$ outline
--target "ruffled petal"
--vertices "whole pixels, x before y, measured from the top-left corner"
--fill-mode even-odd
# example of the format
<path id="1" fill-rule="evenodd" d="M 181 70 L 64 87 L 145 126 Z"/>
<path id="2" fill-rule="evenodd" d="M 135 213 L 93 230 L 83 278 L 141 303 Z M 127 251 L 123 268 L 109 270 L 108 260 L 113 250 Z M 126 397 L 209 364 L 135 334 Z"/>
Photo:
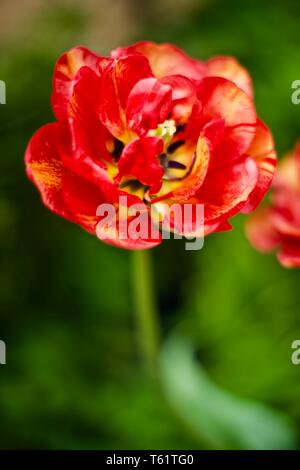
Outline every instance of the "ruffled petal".
<path id="1" fill-rule="evenodd" d="M 195 148 L 193 141 L 188 140 L 178 147 L 172 154 L 172 160 L 184 166 L 185 170 L 179 167 L 167 171 L 168 180 L 165 180 L 160 191 L 151 202 L 156 202 L 170 198 L 175 201 L 187 201 L 191 199 L 199 189 L 203 183 L 209 168 L 212 153 L 216 145 L 219 141 L 224 131 L 224 124 L 223 120 L 210 121 L 211 122 L 204 127 L 199 137 Z M 177 141 L 175 140 L 174 145 Z"/>
<path id="2" fill-rule="evenodd" d="M 181 236 L 187 237 L 200 238 L 204 236 L 204 215 L 203 206 L 198 205 L 190 203 L 177 203 L 170 199 L 164 201 L 155 203 L 151 207 L 152 213 L 152 217 L 156 218 L 157 224 L 158 222 L 165 233 L 171 232 Z"/>
<path id="3" fill-rule="evenodd" d="M 88 67 L 82 67 L 78 73 L 74 82 L 72 95 L 70 99 L 68 120 L 70 127 L 72 142 L 72 155 L 76 158 L 84 158 L 88 156 L 92 158 L 97 162 L 105 161 L 112 162 L 112 156 L 108 151 L 109 146 L 113 145 L 113 138 L 101 122 L 99 118 L 99 107 L 101 102 L 100 81 L 100 77 Z"/>
<path id="4" fill-rule="evenodd" d="M 158 158 L 163 151 L 163 142 L 161 138 L 155 137 L 144 137 L 139 139 L 135 139 L 124 148 L 118 164 L 119 170 L 119 177 L 124 178 L 130 182 L 131 179 L 138 179 L 142 185 L 150 187 L 150 192 L 157 192 L 161 186 L 161 182 L 164 171 Z"/>
<path id="5" fill-rule="evenodd" d="M 103 71 L 101 75 L 101 85 L 100 89 L 101 97 L 101 101 L 99 109 L 99 115 L 102 122 L 112 135 L 125 143 L 127 143 L 133 136 L 128 129 L 126 121 L 125 111 L 129 94 L 136 83 L 143 79 L 152 77 L 152 73 L 148 62 L 146 58 L 138 54 L 121 57 L 117 60 L 111 59 L 108 65 Z"/>
<path id="6" fill-rule="evenodd" d="M 104 59 L 99 56 L 88 49 L 80 46 L 72 49 L 61 56 L 58 60 L 56 64 L 53 79 L 53 91 L 51 100 L 54 113 L 58 120 L 62 120 L 66 118 L 68 114 L 68 106 L 73 89 L 75 76 L 82 66 L 86 66 L 97 73 L 98 70 L 99 62 Z"/>
<path id="7" fill-rule="evenodd" d="M 112 52 L 112 57 L 117 58 L 121 57 L 130 53 L 139 53 L 145 56 L 149 61 L 152 71 L 157 78 L 162 78 L 169 75 L 182 75 L 188 77 L 188 78 L 197 80 L 205 76 L 205 72 L 206 68 L 205 64 L 195 59 L 191 58 L 180 49 L 171 44 L 155 44 L 154 42 L 144 41 L 125 48 L 118 48 Z"/>
<path id="8" fill-rule="evenodd" d="M 258 175 L 258 170 L 255 161 L 251 158 L 246 157 L 236 161 L 232 164 L 226 166 L 217 170 L 209 171 L 200 189 L 195 195 L 200 203 L 205 204 L 205 223 L 219 223 L 238 213 L 245 204 L 250 194 L 257 183 Z"/>
<path id="9" fill-rule="evenodd" d="M 246 234 L 248 239 L 253 246 L 258 250 L 263 252 L 267 252 L 271 251 L 276 248 L 280 241 L 280 236 L 274 226 L 272 218 L 273 214 L 273 210 L 269 207 L 267 207 L 259 210 L 249 218 L 246 224 Z"/>
<path id="10" fill-rule="evenodd" d="M 253 90 L 252 81 L 249 73 L 246 68 L 240 65 L 238 61 L 234 57 L 226 56 L 218 56 L 212 58 L 206 62 L 207 68 L 206 76 L 222 77 L 227 79 L 233 82 L 240 88 L 253 100 Z"/>
<path id="11" fill-rule="evenodd" d="M 289 190 L 293 190 L 300 193 L 300 142 L 296 144 L 296 145 L 293 151 L 284 156 L 280 161 L 278 171 L 275 177 L 274 182 L 274 186 L 275 190 L 280 189 L 288 188 Z"/>
<path id="12" fill-rule="evenodd" d="M 218 118 L 224 120 L 225 125 L 225 129 L 223 137 L 215 151 L 211 163 L 213 167 L 220 167 L 238 158 L 247 152 L 255 136 L 256 128 L 256 111 L 253 103 L 247 95 L 232 82 L 223 78 L 212 77 L 205 78 L 198 83 L 198 97 L 202 105 L 202 116 L 199 120 L 199 125 L 202 126 L 207 123 Z"/>
<path id="13" fill-rule="evenodd" d="M 160 123 L 163 123 L 167 118 L 170 113 L 172 104 L 172 90 L 170 86 L 165 84 L 160 83 L 156 78 L 147 78 L 139 81 L 133 88 L 128 96 L 126 112 L 128 126 L 142 136 L 146 134 L 151 129 L 156 129 Z"/>
<path id="14" fill-rule="evenodd" d="M 209 234 L 222 232 L 231 231 L 233 227 L 232 226 L 227 220 L 224 220 L 224 221 L 213 223 L 206 223 L 204 227 L 204 231 L 205 235 L 209 235 Z"/>
<path id="15" fill-rule="evenodd" d="M 259 175 L 258 182 L 254 190 L 250 196 L 247 205 L 243 208 L 243 212 L 247 213 L 255 209 L 261 201 L 270 187 L 275 173 L 277 162 L 277 155 L 274 147 L 274 143 L 272 135 L 269 129 L 262 121 L 258 119 L 255 137 L 248 152 L 251 157 L 255 159 L 259 169 Z"/>
<path id="16" fill-rule="evenodd" d="M 177 203 L 182 205 L 189 204 L 194 206 L 199 205 L 204 205 L 204 216 L 202 226 L 197 219 L 202 211 L 195 208 L 191 211 L 190 216 L 185 225 L 184 236 L 198 236 L 197 230 L 203 231 L 203 226 L 205 235 L 212 232 L 229 230 L 232 227 L 228 224 L 227 219 L 238 213 L 246 202 L 251 192 L 257 183 L 258 173 L 257 165 L 253 159 L 247 157 L 234 162 L 234 164 L 225 166 L 219 171 L 206 172 L 205 168 L 209 162 L 209 145 L 207 140 L 203 136 L 199 138 L 198 146 L 199 145 L 198 151 L 206 162 L 203 169 L 203 174 L 199 179 L 202 183 L 197 191 L 193 191 L 197 187 L 197 183 L 193 182 L 193 189 L 190 193 L 186 192 L 186 188 L 179 188 L 177 197 L 174 197 L 174 192 L 166 199 L 161 197 L 160 200 L 155 199 L 152 201 L 156 210 L 161 216 L 165 216 L 166 210 L 166 205 L 170 206 Z M 180 229 L 172 219 L 171 224 L 167 218 L 167 221 L 175 232 L 180 233 Z M 182 198 L 178 197 L 181 192 Z"/>
<path id="17" fill-rule="evenodd" d="M 272 196 L 272 205 L 274 208 L 274 223 L 280 233 L 287 234 L 296 237 L 300 237 L 300 193 L 296 191 L 292 188 L 283 188 L 281 187 L 276 189 Z"/>
<path id="18" fill-rule="evenodd" d="M 133 205 L 125 199 L 124 206 L 121 200 L 119 205 L 115 211 L 109 206 L 109 213 L 105 214 L 105 217 L 100 219 L 96 228 L 96 234 L 99 239 L 111 245 L 122 248 L 135 250 L 140 249 L 147 249 L 152 248 L 160 244 L 162 240 L 161 234 L 157 227 L 152 222 L 148 207 L 142 202 Z"/>
<path id="19" fill-rule="evenodd" d="M 179 75 L 174 75 L 162 78 L 160 82 L 171 86 L 172 90 L 172 107 L 171 118 L 175 120 L 175 122 L 181 124 L 185 124 L 190 118 L 197 95 L 196 91 L 196 87 L 194 83 L 186 77 Z"/>
<path id="20" fill-rule="evenodd" d="M 178 235 L 190 238 L 201 238 L 210 234 L 213 233 L 228 231 L 232 229 L 231 225 L 227 220 L 212 222 L 205 221 L 205 205 L 201 204 L 197 200 L 179 203 L 170 199 L 168 200 L 156 203 L 152 206 L 156 214 L 156 216 L 161 223 L 163 230 L 173 232 Z"/>
<path id="21" fill-rule="evenodd" d="M 210 141 L 206 137 L 204 132 L 199 137 L 194 157 L 195 161 L 193 163 L 190 173 L 182 180 L 181 185 L 176 188 L 172 191 L 172 198 L 179 200 L 188 200 L 195 195 L 195 194 L 201 187 L 206 177 L 209 165 L 211 153 L 211 146 Z"/>
<path id="22" fill-rule="evenodd" d="M 288 240 L 283 243 L 283 244 L 277 256 L 279 261 L 284 267 L 289 268 L 296 267 L 300 267 L 300 241 L 296 242 L 292 240 Z"/>
<path id="23" fill-rule="evenodd" d="M 106 200 L 106 193 L 96 184 L 73 172 L 64 165 L 62 158 L 64 152 L 68 145 L 68 134 L 65 126 L 58 123 L 53 123 L 42 127 L 32 138 L 27 148 L 25 157 L 27 174 L 39 190 L 44 204 L 53 212 L 67 219 L 80 225 L 88 231 L 94 234 L 98 220 L 96 216 L 97 207 Z"/>

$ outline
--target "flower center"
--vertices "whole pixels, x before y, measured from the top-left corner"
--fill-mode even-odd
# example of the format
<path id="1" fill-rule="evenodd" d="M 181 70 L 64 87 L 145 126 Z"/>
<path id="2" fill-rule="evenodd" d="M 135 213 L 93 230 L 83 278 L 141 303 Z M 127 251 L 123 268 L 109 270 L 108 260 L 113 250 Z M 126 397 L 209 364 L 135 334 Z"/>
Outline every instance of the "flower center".
<path id="1" fill-rule="evenodd" d="M 147 134 L 148 137 L 157 137 L 162 139 L 164 144 L 164 150 L 159 156 L 160 163 L 164 170 L 162 178 L 162 186 L 158 194 L 160 196 L 177 187 L 181 182 L 190 172 L 194 162 L 195 145 L 186 141 L 179 137 L 184 136 L 183 132 L 185 128 L 185 124 L 176 124 L 173 119 L 168 119 L 158 125 L 156 129 L 151 129 Z M 122 190 L 138 197 L 146 202 L 152 201 L 153 196 L 149 196 L 149 188 L 133 177 L 123 177 L 118 181 Z M 118 163 L 124 148 L 125 144 L 118 139 L 114 139 L 113 149 L 110 152 L 116 164 Z"/>
<path id="2" fill-rule="evenodd" d="M 173 119 L 169 119 L 165 121 L 164 122 L 164 123 L 157 125 L 159 126 L 155 129 L 150 130 L 148 133 L 149 136 L 157 137 L 161 137 L 164 142 L 165 145 L 168 145 L 170 141 L 171 141 L 173 136 L 176 132 L 176 125 L 174 120 Z"/>
<path id="3" fill-rule="evenodd" d="M 164 143 L 164 152 L 160 156 L 160 164 L 164 167 L 165 171 L 163 179 L 169 180 L 170 179 L 180 179 L 184 177 L 186 173 L 187 168 L 185 158 L 183 162 L 179 160 L 181 160 L 181 156 L 180 147 L 184 147 L 185 141 L 183 140 L 175 140 L 173 143 L 173 136 L 182 130 L 180 126 L 176 126 L 176 122 L 172 119 L 168 119 L 161 124 L 160 123 L 156 129 L 153 129 L 148 132 L 148 136 L 161 137 Z"/>

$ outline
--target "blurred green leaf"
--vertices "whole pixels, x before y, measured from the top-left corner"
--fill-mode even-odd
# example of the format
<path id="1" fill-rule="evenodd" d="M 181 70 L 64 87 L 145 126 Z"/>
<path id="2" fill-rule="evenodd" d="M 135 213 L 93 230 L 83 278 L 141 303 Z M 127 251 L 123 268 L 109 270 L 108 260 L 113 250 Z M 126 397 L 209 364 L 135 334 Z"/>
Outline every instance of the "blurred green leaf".
<path id="1" fill-rule="evenodd" d="M 168 340 L 163 350 L 160 363 L 160 371 L 162 384 L 168 401 L 176 411 L 177 415 L 200 440 L 215 449 L 269 449 L 289 449 L 295 446 L 295 437 L 293 427 L 283 416 L 258 402 L 245 400 L 227 392 L 213 383 L 199 363 L 195 360 L 193 349 L 188 341 L 177 336 L 175 336 Z"/>

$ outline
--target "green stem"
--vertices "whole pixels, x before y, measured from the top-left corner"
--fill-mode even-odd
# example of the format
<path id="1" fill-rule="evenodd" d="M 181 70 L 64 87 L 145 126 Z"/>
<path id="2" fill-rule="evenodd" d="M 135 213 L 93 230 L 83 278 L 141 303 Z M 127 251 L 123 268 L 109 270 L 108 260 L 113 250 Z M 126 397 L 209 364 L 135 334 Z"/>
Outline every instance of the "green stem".
<path id="1" fill-rule="evenodd" d="M 150 369 L 154 368 L 157 360 L 160 338 L 159 323 L 153 286 L 151 267 L 151 256 L 149 251 L 135 250 L 132 254 L 132 263 L 134 296 L 136 317 L 140 350 L 144 360 L 145 365 Z"/>

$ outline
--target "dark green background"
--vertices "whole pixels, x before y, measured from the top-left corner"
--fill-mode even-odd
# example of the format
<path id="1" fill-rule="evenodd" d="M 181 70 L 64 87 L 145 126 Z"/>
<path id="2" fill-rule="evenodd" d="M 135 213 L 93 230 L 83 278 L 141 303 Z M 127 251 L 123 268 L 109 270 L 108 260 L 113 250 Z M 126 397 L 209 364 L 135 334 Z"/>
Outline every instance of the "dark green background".
<path id="1" fill-rule="evenodd" d="M 114 47 L 143 39 L 174 42 L 193 56 L 203 59 L 219 54 L 235 55 L 250 71 L 253 76 L 258 113 L 272 128 L 280 156 L 292 148 L 300 133 L 300 107 L 291 103 L 291 82 L 300 78 L 299 1 L 177 1 L 124 1 L 112 2 L 46 2 L 23 23 L 20 17 L 1 38 L 0 55 L 0 78 L 7 83 L 7 106 L 0 106 L 1 188 L 0 199 L 0 232 L 1 254 L 0 281 L 0 338 L 7 343 L 7 366 L 0 366 L 0 448 L 92 449 L 123 448 L 207 448 L 205 426 L 195 409 L 195 427 L 203 432 L 203 438 L 177 414 L 182 404 L 171 400 L 158 384 L 145 373 L 138 352 L 131 280 L 131 253 L 104 245 L 77 227 L 52 214 L 42 206 L 37 191 L 25 178 L 23 156 L 27 142 L 36 129 L 53 119 L 49 101 L 54 62 L 63 51 L 81 42 L 105 55 Z M 241 397 L 260 401 L 287 415 L 298 430 L 300 421 L 300 368 L 291 364 L 291 342 L 300 337 L 300 270 L 286 270 L 279 266 L 274 256 L 265 256 L 255 252 L 244 237 L 244 215 L 234 219 L 234 230 L 229 233 L 213 235 L 206 239 L 204 249 L 198 252 L 187 252 L 180 241 L 167 241 L 152 251 L 155 283 L 159 301 L 164 339 L 168 338 L 175 329 L 193 342 L 199 360 L 217 385 Z M 114 8 L 123 8 L 124 12 L 114 16 Z M 222 442 L 217 440 L 214 447 L 223 448 Z M 100 19 L 95 28 L 94 16 Z"/>

